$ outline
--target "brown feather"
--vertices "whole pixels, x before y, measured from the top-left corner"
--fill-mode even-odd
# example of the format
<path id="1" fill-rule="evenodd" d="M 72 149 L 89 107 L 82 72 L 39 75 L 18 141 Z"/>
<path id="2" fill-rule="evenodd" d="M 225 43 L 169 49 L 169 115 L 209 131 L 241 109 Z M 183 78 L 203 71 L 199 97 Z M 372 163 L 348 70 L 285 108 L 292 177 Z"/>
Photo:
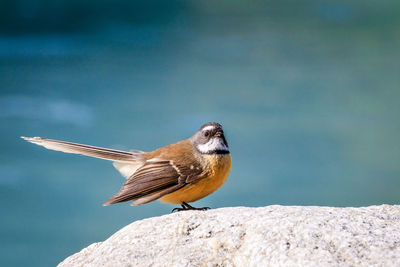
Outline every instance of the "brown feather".
<path id="1" fill-rule="evenodd" d="M 112 149 L 105 148 L 87 145 L 75 143 L 42 138 L 40 137 L 32 137 L 34 138 L 26 137 L 20 137 L 25 140 L 30 142 L 44 147 L 51 150 L 61 151 L 67 153 L 79 154 L 108 160 L 124 162 L 136 162 L 142 160 L 142 151 L 131 151 L 129 152 Z"/>
<path id="2" fill-rule="evenodd" d="M 136 200 L 133 205 L 140 205 L 151 201 L 173 192 L 187 185 L 187 179 L 195 181 L 203 177 L 203 170 L 198 161 L 194 158 L 186 156 L 191 152 L 193 148 L 188 139 L 162 148 L 152 152 L 144 153 L 144 157 L 148 158 L 144 165 L 138 169 L 125 183 L 117 194 L 110 198 L 104 205 L 108 205 L 131 200 Z M 165 160 L 166 157 L 170 160 Z"/>
<path id="3" fill-rule="evenodd" d="M 131 206 L 136 206 L 148 203 L 157 199 L 165 195 L 173 192 L 183 187 L 185 185 L 181 185 L 179 184 L 174 186 L 173 186 L 166 189 L 158 192 L 151 195 L 146 196 L 138 199 L 131 203 Z"/>
<path id="4" fill-rule="evenodd" d="M 180 175 L 172 165 L 170 161 L 162 160 L 157 161 L 153 160 L 147 162 L 132 175 L 124 184 L 118 193 L 108 200 L 104 205 L 108 205 L 121 202 L 142 198 L 179 185 L 183 186 L 185 184 L 180 182 Z"/>

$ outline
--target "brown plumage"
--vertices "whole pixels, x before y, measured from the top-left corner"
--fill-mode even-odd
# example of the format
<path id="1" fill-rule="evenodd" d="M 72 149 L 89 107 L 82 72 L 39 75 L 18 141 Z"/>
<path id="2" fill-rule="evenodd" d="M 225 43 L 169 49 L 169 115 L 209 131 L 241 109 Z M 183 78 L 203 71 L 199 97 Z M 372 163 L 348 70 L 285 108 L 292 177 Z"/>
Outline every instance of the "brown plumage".
<path id="1" fill-rule="evenodd" d="M 216 123 L 207 123 L 190 138 L 161 148 L 151 152 L 145 152 L 134 150 L 128 152 L 85 145 L 36 137 L 32 138 L 21 137 L 26 140 L 49 149 L 70 153 L 80 154 L 114 161 L 114 165 L 127 179 L 120 191 L 107 201 L 105 205 L 134 200 L 133 205 L 141 205 L 157 199 L 170 203 L 182 204 L 183 209 L 191 206 L 186 203 L 195 201 L 210 194 L 219 188 L 227 179 L 231 166 L 231 159 L 227 143 L 220 125 Z"/>

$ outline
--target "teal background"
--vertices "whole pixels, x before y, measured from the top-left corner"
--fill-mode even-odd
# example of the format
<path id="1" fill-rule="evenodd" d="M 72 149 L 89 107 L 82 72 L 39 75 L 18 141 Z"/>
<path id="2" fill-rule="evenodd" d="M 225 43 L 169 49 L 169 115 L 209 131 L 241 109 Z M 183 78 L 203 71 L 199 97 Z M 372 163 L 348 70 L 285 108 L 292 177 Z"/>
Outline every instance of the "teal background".
<path id="1" fill-rule="evenodd" d="M 0 1 L 0 193 L 1 209 L 0 232 L 0 266 L 54 266 L 68 256 L 93 243 L 104 240 L 123 226 L 140 219 L 167 214 L 175 207 L 157 202 L 132 208 L 126 203 L 102 208 L 102 203 L 118 191 L 124 180 L 107 161 L 46 150 L 23 141 L 19 136 L 38 136 L 120 149 L 136 149 L 148 151 L 190 137 L 204 122 L 217 121 L 223 125 L 231 148 L 233 167 L 228 181 L 218 192 L 193 204 L 215 208 L 231 206 L 303 205 L 358 206 L 400 203 L 400 172 L 399 113 L 400 85 L 400 1 L 217 1 L 111 1 L 47 1 Z"/>

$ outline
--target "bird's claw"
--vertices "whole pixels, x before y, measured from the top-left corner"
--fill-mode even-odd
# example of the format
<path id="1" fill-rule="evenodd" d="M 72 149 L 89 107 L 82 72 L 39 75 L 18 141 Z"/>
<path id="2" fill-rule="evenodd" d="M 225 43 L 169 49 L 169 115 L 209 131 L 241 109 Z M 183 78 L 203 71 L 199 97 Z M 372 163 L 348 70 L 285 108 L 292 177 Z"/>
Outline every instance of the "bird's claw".
<path id="1" fill-rule="evenodd" d="M 183 207 L 181 208 L 175 208 L 170 212 L 172 213 L 176 211 L 180 211 L 193 210 L 205 211 L 210 209 L 210 207 L 208 207 L 196 208 L 192 206 L 185 202 L 182 202 L 181 206 Z"/>

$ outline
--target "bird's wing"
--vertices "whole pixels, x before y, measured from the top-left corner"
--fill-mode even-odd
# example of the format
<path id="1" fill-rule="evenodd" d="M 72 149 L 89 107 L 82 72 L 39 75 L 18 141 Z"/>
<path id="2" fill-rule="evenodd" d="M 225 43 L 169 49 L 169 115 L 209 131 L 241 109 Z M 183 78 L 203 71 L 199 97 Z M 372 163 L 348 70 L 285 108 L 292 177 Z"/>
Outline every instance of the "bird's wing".
<path id="1" fill-rule="evenodd" d="M 187 185 L 190 178 L 194 176 L 201 176 L 203 172 L 199 165 L 191 164 L 180 164 L 171 160 L 156 158 L 148 161 L 141 167 L 127 180 L 118 193 L 108 200 L 104 205 L 108 205 L 131 200 L 136 200 L 131 205 L 139 205 L 147 203 L 157 199 L 165 195 L 173 192 Z"/>
<path id="2" fill-rule="evenodd" d="M 120 162 L 133 163 L 144 162 L 141 155 L 144 152 L 140 151 L 131 151 L 129 152 L 111 149 L 104 148 L 81 144 L 75 143 L 42 138 L 40 137 L 20 137 L 27 141 L 44 147 L 48 149 L 53 150 L 69 153 L 80 154 L 93 157 L 109 160 Z"/>

